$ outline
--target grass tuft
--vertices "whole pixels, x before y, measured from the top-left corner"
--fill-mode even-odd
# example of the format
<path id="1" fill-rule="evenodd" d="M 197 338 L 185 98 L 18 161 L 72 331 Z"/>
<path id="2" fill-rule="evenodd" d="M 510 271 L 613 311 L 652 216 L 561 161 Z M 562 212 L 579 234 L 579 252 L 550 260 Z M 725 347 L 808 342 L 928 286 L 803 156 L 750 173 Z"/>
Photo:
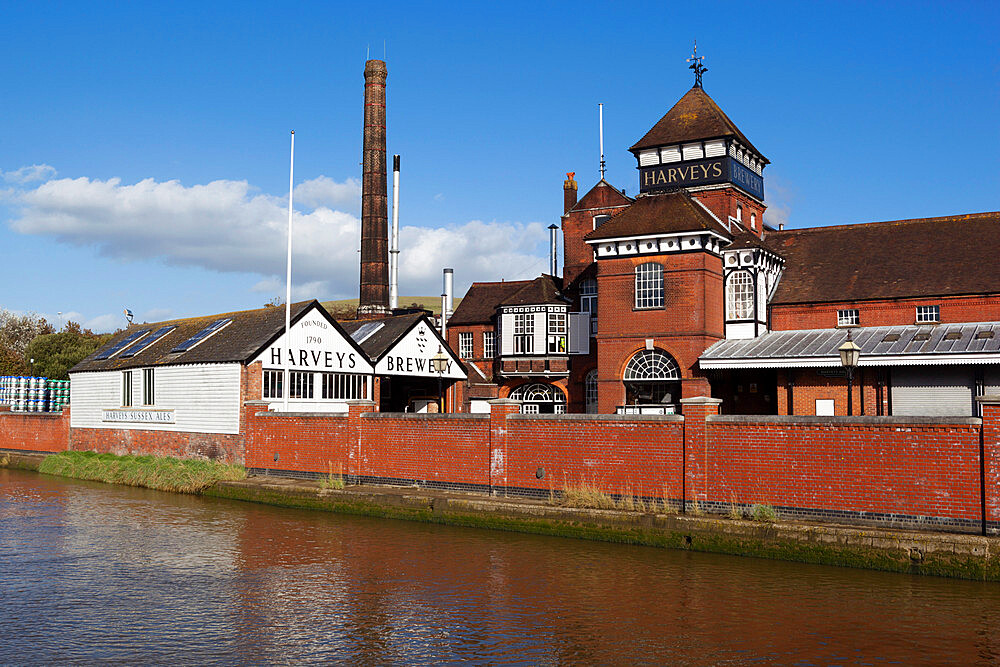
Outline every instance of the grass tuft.
<path id="1" fill-rule="evenodd" d="M 39 466 L 39 472 L 66 477 L 161 490 L 188 493 L 197 493 L 221 480 L 237 480 L 246 478 L 246 470 L 242 466 L 224 464 L 207 461 L 180 459 L 169 457 L 103 454 L 89 452 L 63 452 L 47 456 Z"/>
<path id="2" fill-rule="evenodd" d="M 773 506 L 766 504 L 753 504 L 750 509 L 750 516 L 755 521 L 771 523 L 777 519 L 777 513 Z"/>
<path id="3" fill-rule="evenodd" d="M 345 483 L 342 471 L 342 464 L 338 462 L 336 474 L 333 470 L 333 464 L 328 460 L 328 473 L 326 477 L 320 477 L 320 487 L 323 489 L 328 489 L 341 490 L 345 488 Z"/>

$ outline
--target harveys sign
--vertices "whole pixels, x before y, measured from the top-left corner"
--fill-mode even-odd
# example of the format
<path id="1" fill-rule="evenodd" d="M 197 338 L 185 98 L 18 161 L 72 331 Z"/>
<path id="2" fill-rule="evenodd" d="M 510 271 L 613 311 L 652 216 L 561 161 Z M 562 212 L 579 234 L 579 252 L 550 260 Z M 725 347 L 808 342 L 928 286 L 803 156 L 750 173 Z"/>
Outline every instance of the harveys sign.
<path id="1" fill-rule="evenodd" d="M 640 167 L 640 191 L 644 193 L 668 190 L 684 187 L 725 183 L 732 183 L 758 199 L 763 200 L 764 196 L 763 178 L 730 156 L 722 157 L 645 167 Z"/>
<path id="2" fill-rule="evenodd" d="M 291 326 L 290 344 L 287 340 L 287 335 L 283 334 L 269 347 L 254 360 L 262 362 L 264 368 L 283 368 L 286 364 L 293 370 L 327 371 L 366 374 L 372 374 L 373 368 L 366 358 L 341 331 L 316 311 L 311 311 Z"/>
<path id="3" fill-rule="evenodd" d="M 439 376 L 444 379 L 465 379 L 467 375 L 462 365 L 446 345 L 442 345 L 440 337 L 432 331 L 425 320 L 421 320 L 377 361 L 375 368 L 376 373 L 380 375 L 400 375 L 409 376 L 438 377 L 438 373 L 432 371 L 431 358 L 438 354 L 439 348 L 448 358 L 446 370 Z"/>

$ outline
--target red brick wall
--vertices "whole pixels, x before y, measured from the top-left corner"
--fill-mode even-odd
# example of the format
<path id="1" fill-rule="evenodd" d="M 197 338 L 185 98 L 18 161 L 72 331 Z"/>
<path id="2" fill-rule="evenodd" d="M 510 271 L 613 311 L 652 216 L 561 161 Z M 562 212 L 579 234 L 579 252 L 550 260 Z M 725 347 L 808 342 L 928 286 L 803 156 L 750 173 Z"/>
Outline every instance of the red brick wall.
<path id="1" fill-rule="evenodd" d="M 771 330 L 790 330 L 837 327 L 837 309 L 859 309 L 860 326 L 914 325 L 916 318 L 916 307 L 923 305 L 939 305 L 941 322 L 950 323 L 993 321 L 1000 320 L 1000 296 L 968 296 L 964 297 L 927 297 L 916 299 L 902 299 L 859 302 L 798 305 L 771 305 Z"/>
<path id="2" fill-rule="evenodd" d="M 765 205 L 753 199 L 735 187 L 731 186 L 717 189 L 689 192 L 692 196 L 698 199 L 722 221 L 726 223 L 729 217 L 737 218 L 737 207 L 742 205 L 742 225 L 748 230 L 760 236 L 763 229 L 762 222 Z M 751 227 L 751 214 L 756 214 L 756 227 Z"/>
<path id="3" fill-rule="evenodd" d="M 70 433 L 70 449 L 77 451 L 94 451 L 102 453 L 168 456 L 183 458 L 205 458 L 226 463 L 242 464 L 244 460 L 243 435 L 237 434 L 199 433 L 134 429 L 80 428 L 74 427 Z"/>
<path id="4" fill-rule="evenodd" d="M 513 415 L 507 419 L 507 450 L 506 455 L 508 486 L 545 491 L 583 484 L 613 493 L 676 498 L 681 497 L 680 468 L 684 423 L 680 417 L 618 417 L 613 415 L 573 416 L 539 416 Z M 543 478 L 538 477 L 539 468 L 545 472 Z"/>
<path id="5" fill-rule="evenodd" d="M 755 503 L 821 510 L 882 513 L 974 520 L 980 519 L 979 452 L 979 428 L 975 420 L 941 420 L 955 423 L 936 423 L 898 418 L 861 418 L 833 421 L 823 418 L 713 417 L 707 419 L 704 464 L 691 481 L 701 498 L 716 502 Z"/>
<path id="6" fill-rule="evenodd" d="M 68 405 L 62 413 L 29 413 L 11 412 L 8 406 L 0 406 L 0 449 L 7 449 L 27 451 L 55 452 L 66 451 L 69 447 L 69 409 Z"/>
<path id="7" fill-rule="evenodd" d="M 489 415 L 461 415 L 369 413 L 360 418 L 360 463 L 355 474 L 374 477 L 483 485 L 488 484 L 489 458 Z"/>
<path id="8" fill-rule="evenodd" d="M 1000 521 L 1000 396 L 994 396 L 982 401 L 983 421 L 982 437 L 984 454 L 984 472 L 986 492 L 986 516 L 988 521 L 995 522 Z"/>
<path id="9" fill-rule="evenodd" d="M 245 407 L 247 425 L 245 465 L 249 468 L 269 468 L 292 471 L 326 473 L 330 471 L 348 473 L 352 462 L 350 458 L 351 448 L 357 441 L 356 431 L 348 426 L 349 418 L 347 414 L 335 414 L 266 412 L 266 405 L 250 403 Z"/>
<path id="10" fill-rule="evenodd" d="M 845 377 L 824 377 L 814 369 L 791 369 L 779 371 L 777 379 L 777 411 L 779 415 L 815 415 L 816 399 L 834 399 L 835 415 L 847 416 L 847 389 Z M 879 393 L 876 386 L 878 378 L 879 369 L 869 367 L 855 369 L 852 391 L 852 411 L 854 416 L 878 416 Z M 888 391 L 882 390 L 881 395 L 881 415 L 889 415 Z M 792 380 L 792 400 L 790 405 L 788 399 L 788 377 Z"/>

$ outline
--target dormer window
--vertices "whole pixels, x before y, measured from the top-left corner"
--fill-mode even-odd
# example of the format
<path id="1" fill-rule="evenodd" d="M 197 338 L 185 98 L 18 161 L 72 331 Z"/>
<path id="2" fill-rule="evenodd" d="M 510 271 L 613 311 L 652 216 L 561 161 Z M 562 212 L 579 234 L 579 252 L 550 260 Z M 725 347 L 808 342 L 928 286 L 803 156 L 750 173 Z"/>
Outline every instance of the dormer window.
<path id="1" fill-rule="evenodd" d="M 606 214 L 598 215 L 593 217 L 593 228 L 596 229 L 609 220 L 611 216 Z"/>

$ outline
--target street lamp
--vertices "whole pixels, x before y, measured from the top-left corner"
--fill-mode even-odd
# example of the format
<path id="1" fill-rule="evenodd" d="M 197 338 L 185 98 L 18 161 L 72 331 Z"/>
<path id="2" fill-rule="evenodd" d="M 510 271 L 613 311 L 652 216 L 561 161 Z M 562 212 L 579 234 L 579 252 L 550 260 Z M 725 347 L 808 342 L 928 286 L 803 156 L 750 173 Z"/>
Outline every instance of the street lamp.
<path id="1" fill-rule="evenodd" d="M 443 374 L 447 369 L 449 358 L 444 352 L 440 345 L 438 351 L 430 360 L 431 370 L 438 374 L 438 401 L 439 413 L 444 413 L 443 398 L 443 393 L 442 382 Z"/>
<path id="2" fill-rule="evenodd" d="M 845 369 L 847 377 L 847 408 L 848 416 L 852 416 L 853 412 L 852 407 L 852 386 L 853 372 L 858 363 L 861 349 L 852 339 L 852 333 L 849 328 L 846 340 L 838 349 L 842 365 Z"/>

